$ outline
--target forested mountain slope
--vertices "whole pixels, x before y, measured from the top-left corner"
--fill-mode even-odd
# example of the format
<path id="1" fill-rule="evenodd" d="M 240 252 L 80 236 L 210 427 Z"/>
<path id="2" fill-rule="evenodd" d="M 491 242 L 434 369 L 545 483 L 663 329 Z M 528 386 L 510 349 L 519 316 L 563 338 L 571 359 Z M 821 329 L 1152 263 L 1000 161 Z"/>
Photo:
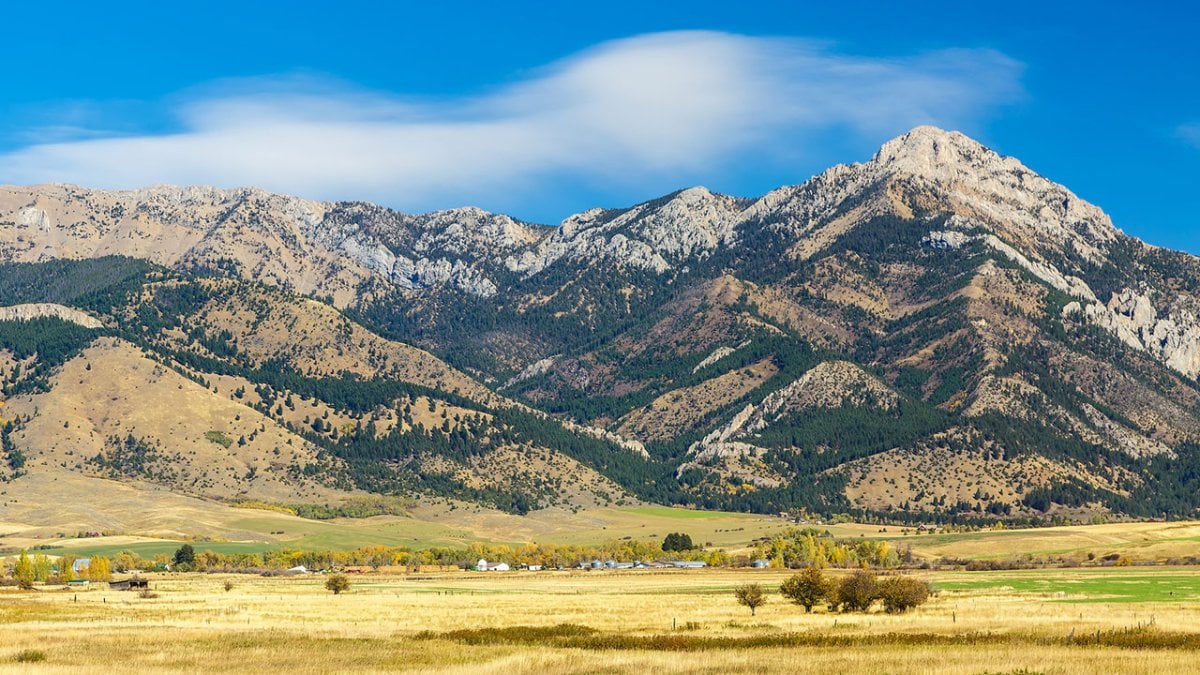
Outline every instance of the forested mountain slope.
<path id="1" fill-rule="evenodd" d="M 625 209 L 592 209 L 548 228 L 469 208 L 412 217 L 369 204 L 312 202 L 255 191 L 163 187 L 123 193 L 54 186 L 0 188 L 0 305 L 49 302 L 90 313 L 104 329 L 59 322 L 32 339 L 26 323 L 4 322 L 8 407 L 25 411 L 7 437 L 17 455 L 52 456 L 27 442 L 31 429 L 64 426 L 36 397 L 53 395 L 86 349 L 133 351 L 260 415 L 258 437 L 277 426 L 307 459 L 254 465 L 299 490 L 349 490 L 450 495 L 518 510 L 560 503 L 630 499 L 767 511 L 791 507 L 886 514 L 894 518 L 1023 518 L 1108 512 L 1140 516 L 1193 514 L 1200 500 L 1200 260 L 1126 237 L 1100 210 L 1022 165 L 956 133 L 922 126 L 886 144 L 866 163 L 836 166 L 804 183 L 748 200 L 692 188 Z M 253 491 L 254 480 L 237 480 L 222 492 Z M 230 463 L 242 477 L 246 461 L 230 448 Z"/>

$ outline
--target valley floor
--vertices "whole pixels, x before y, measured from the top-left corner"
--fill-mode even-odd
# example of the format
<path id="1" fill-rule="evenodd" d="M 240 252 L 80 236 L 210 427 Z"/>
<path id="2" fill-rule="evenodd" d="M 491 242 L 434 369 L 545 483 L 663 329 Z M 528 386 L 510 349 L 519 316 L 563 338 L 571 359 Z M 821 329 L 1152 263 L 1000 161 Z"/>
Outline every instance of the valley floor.
<path id="1" fill-rule="evenodd" d="M 107 590 L 22 592 L 0 589 L 1 667 L 40 672 L 71 672 L 87 668 L 125 671 L 452 672 L 472 673 L 695 672 L 849 672 L 996 673 L 1193 672 L 1200 652 L 1200 581 L 1192 568 L 1109 568 L 991 573 L 947 572 L 927 575 L 940 591 L 928 604 L 905 615 L 806 613 L 774 592 L 788 572 L 777 570 L 718 570 L 647 572 L 443 573 L 400 576 L 352 575 L 352 590 L 336 597 L 323 589 L 323 577 L 268 578 L 233 575 L 153 575 L 154 598 Z M 734 602 L 731 587 L 747 581 L 764 584 L 771 598 L 755 617 Z"/>

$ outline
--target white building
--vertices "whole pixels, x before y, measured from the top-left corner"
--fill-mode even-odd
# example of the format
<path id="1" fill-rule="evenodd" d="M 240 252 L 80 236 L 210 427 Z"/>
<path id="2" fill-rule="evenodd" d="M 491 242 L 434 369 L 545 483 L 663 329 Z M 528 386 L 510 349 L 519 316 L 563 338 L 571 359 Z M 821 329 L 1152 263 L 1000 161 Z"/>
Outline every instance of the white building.
<path id="1" fill-rule="evenodd" d="M 510 571 L 510 566 L 506 563 L 501 562 L 499 563 L 490 563 L 484 559 L 480 559 L 475 567 L 475 571 Z"/>

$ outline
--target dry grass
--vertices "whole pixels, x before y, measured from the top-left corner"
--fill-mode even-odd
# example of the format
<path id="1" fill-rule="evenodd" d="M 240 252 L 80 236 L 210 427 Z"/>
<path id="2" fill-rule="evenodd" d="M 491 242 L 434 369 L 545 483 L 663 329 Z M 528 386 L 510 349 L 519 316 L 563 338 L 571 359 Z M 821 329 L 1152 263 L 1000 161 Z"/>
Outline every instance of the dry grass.
<path id="1" fill-rule="evenodd" d="M 20 653 L 44 652 L 46 661 L 18 664 L 32 672 L 65 672 L 88 668 L 152 671 L 430 672 L 785 672 L 807 667 L 823 672 L 1156 672 L 1192 671 L 1200 638 L 1200 598 L 1182 598 L 1177 602 L 1107 604 L 1049 594 L 981 588 L 942 593 L 925 606 L 907 615 L 804 613 L 801 608 L 782 602 L 774 590 L 786 571 L 575 572 L 494 574 L 454 573 L 413 576 L 356 576 L 351 591 L 336 597 L 324 590 L 321 577 L 274 578 L 185 575 L 154 578 L 154 600 L 112 591 L 0 593 L 1 662 L 13 668 Z M 754 619 L 732 600 L 731 586 L 752 580 L 771 589 L 771 598 Z M 947 573 L 931 576 L 934 583 L 970 585 L 997 579 L 993 574 Z M 1081 573 L 1055 570 L 1036 573 L 1054 583 L 1071 584 Z M 1180 570 L 1143 570 L 1147 583 Z M 231 578 L 237 585 L 227 593 L 223 583 Z M 1099 633 L 1100 645 L 1088 642 Z"/>
<path id="2" fill-rule="evenodd" d="M 114 338 L 102 338 L 60 369 L 49 392 L 10 400 L 11 412 L 32 417 L 14 439 L 29 457 L 29 473 L 63 469 L 86 474 L 101 471 L 88 460 L 107 451 L 108 439 L 132 436 L 154 447 L 158 460 L 146 462 L 161 483 L 171 484 L 176 491 L 215 497 L 230 497 L 241 494 L 265 500 L 324 501 L 345 495 L 311 481 L 284 479 L 286 466 L 315 462 L 318 448 L 255 410 L 216 393 L 151 360 L 133 345 Z M 232 441 L 244 440 L 226 447 L 209 440 L 213 432 L 219 432 Z M 257 471 L 253 481 L 246 477 L 251 467 Z"/>
<path id="3" fill-rule="evenodd" d="M 1042 528 L 1022 530 L 994 530 L 963 534 L 909 536 L 902 538 L 901 542 L 912 546 L 915 553 L 930 558 L 949 556 L 980 559 L 1014 557 L 1027 554 L 1034 556 L 1061 556 L 1068 559 L 1082 560 L 1088 552 L 1100 556 L 1116 553 L 1140 562 L 1151 562 L 1200 555 L 1200 521 L 1178 522 L 1140 522 Z"/>

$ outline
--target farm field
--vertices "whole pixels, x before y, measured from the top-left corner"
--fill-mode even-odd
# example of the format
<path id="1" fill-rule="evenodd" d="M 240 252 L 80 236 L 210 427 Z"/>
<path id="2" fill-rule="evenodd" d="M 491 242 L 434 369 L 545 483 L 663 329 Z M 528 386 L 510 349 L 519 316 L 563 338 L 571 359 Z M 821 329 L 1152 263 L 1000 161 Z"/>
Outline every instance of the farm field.
<path id="1" fill-rule="evenodd" d="M 688 532 L 697 543 L 739 554 L 751 551 L 754 540 L 779 534 L 794 526 L 777 517 L 753 514 L 696 511 L 664 507 L 605 508 L 580 511 L 547 510 L 520 517 L 485 509 L 417 508 L 410 515 L 316 521 L 274 512 L 221 507 L 222 536 L 210 541 L 193 541 L 197 549 L 221 552 L 259 552 L 270 549 L 343 550 L 379 545 L 416 549 L 440 546 L 463 548 L 472 543 L 516 545 L 528 543 L 595 545 L 623 539 L 654 541 L 673 531 Z M 1136 562 L 1149 563 L 1200 556 L 1200 522 L 1139 522 L 919 535 L 895 526 L 885 527 L 852 523 L 817 527 L 840 539 L 860 538 L 890 541 L 894 545 L 909 548 L 917 559 L 936 560 L 944 557 L 983 561 L 1027 557 L 1082 562 L 1091 556 L 1124 556 Z M 121 535 L 92 538 L 60 537 L 46 529 L 0 523 L 0 555 L 12 554 L 20 547 L 41 547 L 49 554 L 112 555 L 126 549 L 147 558 L 174 552 L 185 538 L 178 536 Z"/>
<path id="2" fill-rule="evenodd" d="M 32 475 L 0 488 L 0 558 L 35 546 L 51 554 L 111 555 L 126 549 L 147 558 L 174 551 L 184 541 L 192 541 L 198 549 L 225 552 L 260 552 L 270 549 L 345 550 L 378 545 L 416 549 L 434 547 L 464 548 L 473 543 L 517 546 L 532 543 L 594 546 L 623 539 L 654 541 L 673 531 L 686 532 L 699 544 L 736 553 L 749 552 L 755 540 L 779 534 L 793 526 L 779 516 L 695 510 L 650 505 L 581 509 L 549 508 L 520 516 L 468 505 L 443 502 L 416 504 L 405 515 L 311 520 L 276 511 L 239 508 L 224 503 L 173 494 L 150 486 L 52 472 Z M 1200 521 L 1138 522 L 918 535 L 903 528 L 849 523 L 818 526 L 840 539 L 859 538 L 882 540 L 910 549 L 917 559 L 935 560 L 944 557 L 978 561 L 1027 556 L 1075 561 L 1115 554 L 1139 562 L 1156 562 L 1200 556 Z M 102 530 L 104 537 L 78 537 L 79 531 Z M 50 502 L 41 496 L 50 493 L 65 495 Z"/>
<path id="3" fill-rule="evenodd" d="M 784 602 L 775 590 L 790 572 L 782 570 L 698 570 L 513 573 L 430 573 L 401 576 L 351 575 L 352 589 L 338 597 L 324 590 L 322 576 L 274 578 L 240 575 L 151 575 L 154 598 L 107 590 L 22 592 L 0 588 L 0 668 L 42 672 L 70 672 L 85 669 L 213 672 L 283 670 L 298 672 L 376 671 L 489 673 L 680 672 L 853 672 L 994 673 L 1193 672 L 1200 653 L 1200 582 L 1193 568 L 1136 568 L 922 573 L 939 591 L 929 603 L 904 615 L 805 613 L 802 608 Z M 746 581 L 763 584 L 771 597 L 755 616 L 734 602 L 731 588 Z"/>
<path id="4" fill-rule="evenodd" d="M 417 548 L 441 546 L 461 548 L 473 543 L 518 545 L 526 543 L 593 544 L 624 538 L 653 540 L 674 531 L 687 530 L 697 542 L 719 548 L 742 549 L 755 539 L 783 532 L 789 524 L 778 516 L 693 510 L 655 506 L 596 508 L 583 510 L 547 509 L 520 516 L 483 508 L 429 504 L 413 507 L 407 515 L 312 520 L 274 511 L 240 508 L 192 499 L 169 500 L 152 507 L 136 494 L 131 503 L 136 503 L 106 537 L 76 537 L 77 531 L 91 529 L 60 512 L 47 509 L 45 513 L 9 509 L 0 518 L 0 557 L 22 548 L 41 547 L 54 555 L 66 551 L 79 555 L 110 555 L 125 549 L 146 557 L 173 552 L 183 540 L 204 539 L 196 546 L 222 552 L 256 552 L 278 548 L 347 550 L 372 545 Z M 835 527 L 840 536 L 853 530 Z"/>

